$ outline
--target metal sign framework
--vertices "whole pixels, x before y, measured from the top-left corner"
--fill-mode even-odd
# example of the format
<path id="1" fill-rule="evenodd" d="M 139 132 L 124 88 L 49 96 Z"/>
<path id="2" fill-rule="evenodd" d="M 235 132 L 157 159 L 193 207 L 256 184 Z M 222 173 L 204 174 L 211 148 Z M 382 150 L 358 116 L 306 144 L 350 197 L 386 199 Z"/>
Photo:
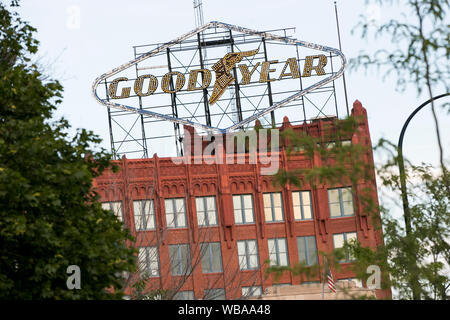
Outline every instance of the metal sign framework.
<path id="1" fill-rule="evenodd" d="M 311 103 L 318 112 L 316 117 L 330 115 L 323 112 L 325 105 L 334 97 L 334 115 L 339 116 L 336 98 L 334 81 L 343 74 L 346 64 L 345 56 L 339 50 L 332 48 L 294 39 L 286 34 L 294 28 L 274 30 L 270 32 L 260 32 L 219 22 L 210 22 L 168 43 L 134 47 L 135 59 L 108 72 L 97 78 L 92 87 L 92 93 L 98 102 L 108 107 L 108 114 L 112 150 L 115 157 L 125 154 L 138 154 L 138 157 L 148 157 L 148 140 L 175 138 L 176 154 L 183 155 L 182 144 L 183 135 L 180 129 L 180 124 L 190 125 L 208 133 L 226 133 L 240 129 L 246 129 L 258 118 L 267 126 L 275 126 L 281 122 L 275 115 L 275 109 L 298 107 L 296 114 L 303 114 L 295 120 L 306 123 L 305 101 Z M 227 48 L 228 52 L 244 52 L 242 47 L 250 45 L 259 49 L 258 53 L 249 58 L 245 58 L 251 68 L 260 62 L 269 61 L 267 47 L 271 44 L 295 46 L 296 59 L 299 64 L 305 59 L 300 59 L 298 49 L 302 47 L 327 52 L 330 63 L 326 78 L 306 86 L 301 76 L 297 81 L 298 88 L 294 90 L 274 90 L 274 82 L 252 82 L 246 86 L 246 90 L 264 90 L 258 93 L 254 91 L 250 94 L 243 89 L 238 80 L 236 66 L 233 70 L 235 80 L 228 95 L 224 95 L 217 103 L 217 107 L 211 110 L 208 100 L 208 90 L 172 92 L 168 103 L 145 105 L 142 98 L 137 96 L 139 104 L 135 107 L 110 101 L 108 93 L 108 80 L 113 76 L 135 65 L 136 78 L 144 72 L 167 68 L 168 72 L 177 71 L 189 73 L 190 68 L 204 68 L 215 63 L 222 55 L 210 54 L 218 48 Z M 158 130 L 152 135 L 152 129 L 157 123 L 171 121 L 173 125 L 170 135 Z M 143 67 L 140 63 L 152 57 L 164 57 L 167 64 Z M 308 96 L 314 93 L 329 93 L 328 97 L 322 105 L 315 105 Z M 191 51 L 193 54 L 189 61 L 185 62 L 177 55 Z M 125 124 L 122 120 L 126 115 L 138 115 L 132 123 Z M 332 67 L 335 59 L 341 59 L 341 67 L 336 73 Z M 105 98 L 101 98 L 97 91 L 101 83 L 105 85 Z M 115 139 L 117 129 L 126 133 L 122 139 Z M 171 78 L 169 87 L 174 88 L 174 84 Z M 134 149 L 127 148 L 130 144 L 134 144 Z M 138 122 L 142 130 L 136 130 Z M 208 49 L 208 58 L 204 57 Z M 270 121 L 265 117 L 270 115 Z"/>

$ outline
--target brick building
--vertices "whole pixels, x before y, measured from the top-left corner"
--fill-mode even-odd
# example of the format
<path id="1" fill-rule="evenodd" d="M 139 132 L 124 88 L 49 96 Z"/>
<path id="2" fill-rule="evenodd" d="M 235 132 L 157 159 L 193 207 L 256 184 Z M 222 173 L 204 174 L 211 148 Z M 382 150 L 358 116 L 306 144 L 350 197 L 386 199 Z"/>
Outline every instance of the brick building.
<path id="1" fill-rule="evenodd" d="M 300 285 L 300 278 L 285 271 L 276 283 L 272 276 L 265 276 L 265 262 L 269 260 L 280 265 L 294 265 L 300 261 L 309 264 L 322 263 L 318 251 L 328 252 L 343 245 L 344 241 L 355 238 L 365 246 L 374 247 L 382 242 L 382 234 L 374 229 L 370 217 L 364 213 L 356 196 L 360 189 L 367 187 L 372 188 L 374 198 L 377 203 L 376 184 L 374 180 L 360 182 L 356 191 L 347 185 L 321 185 L 315 189 L 306 185 L 300 190 L 291 186 L 277 187 L 272 184 L 270 175 L 261 175 L 259 169 L 262 164 L 177 164 L 170 158 L 160 158 L 156 154 L 150 159 L 128 159 L 124 157 L 116 163 L 122 168 L 118 173 L 107 172 L 95 180 L 94 187 L 100 195 L 105 207 L 113 209 L 137 239 L 134 245 L 139 247 L 139 260 L 141 271 L 149 275 L 148 286 L 151 290 L 168 289 L 176 293 L 175 298 L 192 299 L 206 299 L 217 298 L 236 299 L 250 295 L 260 295 L 265 289 L 274 285 Z M 288 157 L 283 146 L 278 153 L 280 167 L 291 169 L 321 167 L 321 160 L 319 156 L 309 159 L 301 152 Z M 366 111 L 357 100 L 353 105 L 352 114 L 362 116 L 359 127 L 354 136 L 346 138 L 345 143 L 360 144 L 371 147 Z M 303 131 L 307 125 L 309 134 L 319 137 L 323 135 L 327 119 L 320 119 L 304 125 L 292 126 L 286 117 L 280 131 L 287 127 Z M 355 277 L 349 268 L 352 258 L 347 254 L 340 271 L 334 270 L 334 279 L 346 281 Z M 385 298 L 390 293 L 379 290 L 376 296 Z M 365 161 L 373 163 L 372 153 L 368 152 Z M 313 282 L 320 282 L 319 275 Z M 194 133 L 193 129 L 184 128 Z"/>

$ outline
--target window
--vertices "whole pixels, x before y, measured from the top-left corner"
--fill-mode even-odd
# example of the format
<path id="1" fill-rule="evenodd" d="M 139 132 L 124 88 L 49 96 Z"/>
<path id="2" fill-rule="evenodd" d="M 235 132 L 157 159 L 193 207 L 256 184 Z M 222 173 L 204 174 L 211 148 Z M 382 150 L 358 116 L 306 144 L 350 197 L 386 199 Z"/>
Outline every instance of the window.
<path id="1" fill-rule="evenodd" d="M 139 247 L 138 259 L 139 263 L 139 268 L 141 275 L 145 276 L 154 277 L 159 277 L 159 258 L 158 251 L 157 247 Z"/>
<path id="2" fill-rule="evenodd" d="M 241 270 L 250 270 L 259 268 L 258 249 L 256 240 L 244 240 L 242 241 L 237 241 L 238 252 L 239 264 Z"/>
<path id="3" fill-rule="evenodd" d="M 184 198 L 174 198 L 172 199 L 165 199 L 165 203 L 166 221 L 168 228 L 181 228 L 186 227 L 187 223 L 186 218 L 185 202 Z"/>
<path id="4" fill-rule="evenodd" d="M 262 290 L 261 286 L 249 286 L 247 287 L 242 287 L 242 297 L 245 298 L 250 297 L 261 296 L 262 294 Z"/>
<path id="5" fill-rule="evenodd" d="M 173 298 L 175 300 L 194 300 L 194 292 L 192 291 L 180 291 L 176 293 Z"/>
<path id="6" fill-rule="evenodd" d="M 248 194 L 249 195 L 233 195 L 233 203 L 235 222 L 237 224 L 254 223 L 253 204 L 252 195 Z"/>
<path id="7" fill-rule="evenodd" d="M 137 201 L 133 201 L 134 213 L 134 218 L 136 231 L 147 230 L 155 229 L 155 213 L 154 209 L 153 200 L 141 200 Z"/>
<path id="8" fill-rule="evenodd" d="M 123 222 L 123 213 L 122 202 L 120 201 L 115 201 L 113 202 L 106 202 L 102 203 L 102 207 L 103 209 L 112 211 L 121 222 Z"/>
<path id="9" fill-rule="evenodd" d="M 171 269 L 172 275 L 188 275 L 191 271 L 191 261 L 189 248 L 189 244 L 179 244 L 177 245 L 169 245 L 170 261 L 171 265 Z"/>
<path id="10" fill-rule="evenodd" d="M 345 243 L 355 239 L 356 240 L 357 240 L 357 236 L 356 232 L 353 232 L 349 233 L 333 234 L 333 239 L 334 249 L 338 249 L 343 248 Z M 344 248 L 344 259 L 339 261 L 340 262 L 350 262 L 354 260 L 354 258 L 350 253 L 348 248 Z"/>
<path id="11" fill-rule="evenodd" d="M 202 265 L 202 269 L 203 273 L 207 273 L 222 272 L 222 263 L 220 243 L 201 243 Z"/>
<path id="12" fill-rule="evenodd" d="M 297 237 L 297 244 L 298 250 L 299 262 L 306 264 L 307 266 L 311 266 L 317 264 L 318 262 L 316 243 L 316 239 L 315 236 L 306 236 L 304 237 Z"/>
<path id="13" fill-rule="evenodd" d="M 341 142 L 342 146 L 348 146 L 352 145 L 352 141 L 350 140 L 344 140 L 342 141 Z"/>
<path id="14" fill-rule="evenodd" d="M 328 189 L 328 193 L 330 212 L 330 217 L 335 217 L 350 216 L 354 215 L 352 191 L 351 186 L 346 188 Z"/>
<path id="15" fill-rule="evenodd" d="M 305 220 L 312 219 L 312 214 L 311 195 L 310 191 L 299 191 L 295 192 L 292 192 L 293 204 L 294 214 L 295 220 Z"/>
<path id="16" fill-rule="evenodd" d="M 362 281 L 356 278 L 348 278 L 346 279 L 340 279 L 337 281 L 338 283 L 353 282 L 355 283 L 356 288 L 363 288 L 363 286 Z"/>
<path id="17" fill-rule="evenodd" d="M 222 288 L 218 289 L 205 289 L 204 294 L 204 299 L 207 300 L 225 300 L 225 290 Z"/>
<path id="18" fill-rule="evenodd" d="M 208 197 L 196 197 L 197 220 L 199 226 L 210 226 L 217 225 L 217 219 L 216 200 L 214 196 Z"/>
<path id="19" fill-rule="evenodd" d="M 277 238 L 273 239 L 269 239 L 268 241 L 269 251 L 270 265 L 287 266 L 288 264 L 288 256 L 286 240 L 285 238 Z"/>
<path id="20" fill-rule="evenodd" d="M 265 217 L 266 222 L 275 222 L 282 221 L 284 220 L 283 215 L 283 211 L 281 193 L 264 193 L 263 196 L 264 207 Z"/>

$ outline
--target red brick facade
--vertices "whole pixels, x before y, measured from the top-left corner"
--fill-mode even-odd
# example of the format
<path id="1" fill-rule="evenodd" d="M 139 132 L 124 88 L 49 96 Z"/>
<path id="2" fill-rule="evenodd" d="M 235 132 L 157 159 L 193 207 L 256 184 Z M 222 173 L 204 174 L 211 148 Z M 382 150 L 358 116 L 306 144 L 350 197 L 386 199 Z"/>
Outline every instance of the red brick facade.
<path id="1" fill-rule="evenodd" d="M 263 290 L 274 283 L 272 275 L 266 278 L 264 262 L 269 258 L 268 239 L 275 238 L 286 238 L 289 264 L 294 265 L 299 261 L 296 236 L 315 236 L 317 250 L 327 252 L 333 251 L 333 234 L 356 231 L 358 240 L 365 246 L 374 247 L 382 242 L 381 233 L 374 230 L 370 217 L 366 215 L 357 200 L 354 201 L 354 215 L 348 217 L 330 218 L 329 203 L 327 189 L 347 186 L 323 185 L 313 188 L 306 185 L 301 189 L 311 191 L 313 219 L 304 221 L 295 221 L 293 211 L 292 192 L 298 190 L 292 186 L 276 187 L 272 185 L 271 176 L 260 175 L 259 164 L 174 164 L 171 158 L 160 158 L 155 154 L 152 159 L 124 159 L 116 162 L 122 169 L 117 173 L 108 172 L 95 180 L 94 186 L 101 196 L 101 201 L 121 201 L 124 209 L 123 214 L 124 222 L 136 237 L 136 246 L 158 246 L 160 276 L 151 278 L 148 285 L 152 288 L 172 289 L 176 282 L 181 286 L 180 291 L 193 291 L 196 299 L 203 298 L 205 289 L 218 288 L 225 288 L 227 300 L 240 298 L 242 286 L 261 286 Z M 213 273 L 203 273 L 199 262 L 190 277 L 184 281 L 176 281 L 181 276 L 171 276 L 168 245 L 180 243 L 190 243 L 191 255 L 198 255 L 199 245 L 203 242 L 220 242 L 223 272 Z M 156 229 L 149 231 L 135 232 L 132 200 L 153 199 L 155 206 Z M 168 198 L 184 198 L 186 206 L 187 227 L 174 229 L 166 228 L 164 201 Z M 197 222 L 195 198 L 202 196 L 216 196 L 218 225 L 211 227 L 199 227 Z M 256 270 L 240 271 L 237 249 L 237 240 L 257 239 L 259 264 L 260 268 Z M 253 197 L 254 218 L 256 223 L 243 225 L 235 224 L 232 195 L 250 193 Z M 282 192 L 284 215 L 284 222 L 266 223 L 264 213 L 263 192 Z M 289 169 L 317 167 L 321 166 L 321 160 L 319 156 L 309 159 L 301 153 L 287 157 L 285 149 L 281 148 L 278 154 L 280 167 Z M 353 106 L 352 114 L 362 116 L 358 131 L 351 139 L 353 144 L 371 145 L 366 111 L 357 100 Z M 309 133 L 321 137 L 325 121 L 319 120 L 307 125 Z M 333 272 L 335 279 L 354 278 L 354 274 L 348 269 L 348 264 L 344 263 L 342 270 Z M 286 272 L 279 278 L 278 283 L 300 284 L 299 277 Z M 361 181 L 355 193 L 365 187 L 372 188 L 374 197 L 377 203 L 376 181 Z M 373 163 L 372 153 L 368 152 L 365 159 L 369 163 Z M 304 126 L 294 126 L 295 130 L 304 130 Z M 285 123 L 280 129 L 290 125 L 285 118 Z M 386 292 L 379 291 L 379 296 L 385 296 Z"/>

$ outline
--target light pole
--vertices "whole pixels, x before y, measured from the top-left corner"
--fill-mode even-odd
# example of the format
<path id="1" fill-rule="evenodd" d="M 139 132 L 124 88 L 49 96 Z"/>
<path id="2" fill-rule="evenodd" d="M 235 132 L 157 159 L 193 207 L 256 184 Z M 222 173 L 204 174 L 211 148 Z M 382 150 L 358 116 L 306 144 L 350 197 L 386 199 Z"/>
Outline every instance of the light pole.
<path id="1" fill-rule="evenodd" d="M 399 139 L 397 148 L 398 152 L 398 165 L 399 169 L 401 190 L 404 213 L 405 227 L 407 236 L 410 236 L 411 232 L 411 227 L 410 214 L 406 184 L 406 179 L 404 163 L 402 150 L 404 135 L 407 127 L 414 116 L 424 107 L 431 102 L 446 96 L 450 95 L 450 93 L 447 93 L 431 98 L 422 104 L 417 108 L 413 111 L 406 121 L 401 131 Z M 416 287 L 413 283 L 413 299 L 419 299 L 418 295 L 416 292 Z M 410 258 L 414 258 L 410 261 L 416 261 L 414 256 Z"/>
<path id="2" fill-rule="evenodd" d="M 402 150 L 404 135 L 407 127 L 414 116 L 424 107 L 431 102 L 446 96 L 450 95 L 450 92 L 433 97 L 422 104 L 416 109 L 411 114 L 406 121 L 401 131 L 398 143 L 398 162 L 400 177 L 401 190 L 403 206 L 404 212 L 405 226 L 407 234 L 409 235 L 411 230 L 410 217 L 408 198 L 407 194 L 406 185 L 406 180 L 404 163 Z"/>

